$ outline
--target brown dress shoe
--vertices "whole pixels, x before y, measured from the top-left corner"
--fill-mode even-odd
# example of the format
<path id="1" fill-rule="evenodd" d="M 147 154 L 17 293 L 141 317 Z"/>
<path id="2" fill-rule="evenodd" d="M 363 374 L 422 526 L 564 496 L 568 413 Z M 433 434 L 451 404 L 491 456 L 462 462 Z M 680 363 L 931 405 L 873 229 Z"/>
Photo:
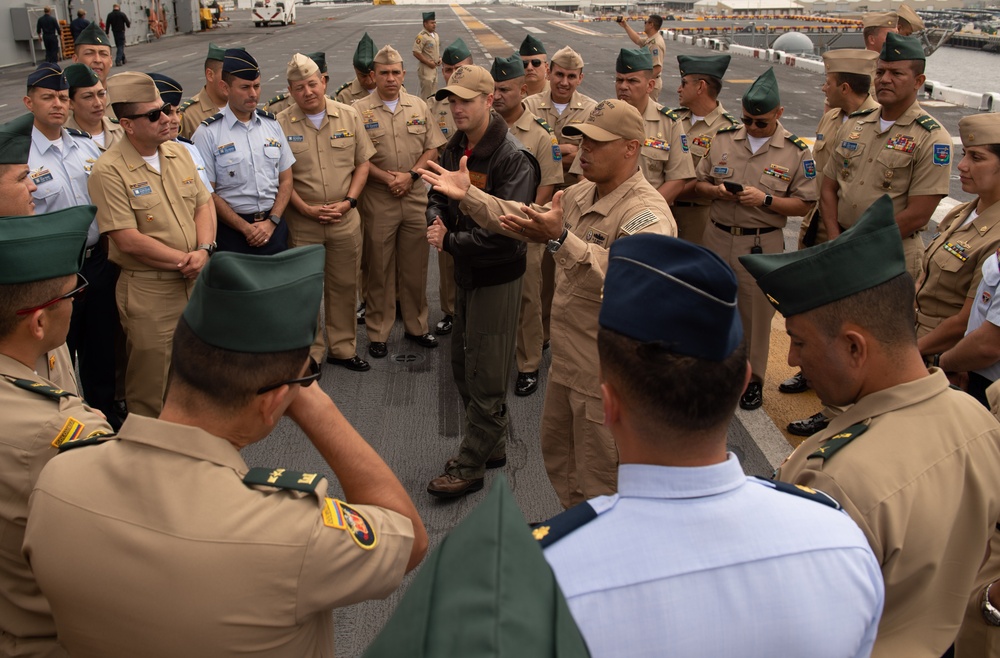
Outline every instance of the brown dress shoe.
<path id="1" fill-rule="evenodd" d="M 460 497 L 481 490 L 484 485 L 484 478 L 466 480 L 446 473 L 430 481 L 427 488 L 428 493 L 434 496 L 442 498 L 453 498 Z"/>

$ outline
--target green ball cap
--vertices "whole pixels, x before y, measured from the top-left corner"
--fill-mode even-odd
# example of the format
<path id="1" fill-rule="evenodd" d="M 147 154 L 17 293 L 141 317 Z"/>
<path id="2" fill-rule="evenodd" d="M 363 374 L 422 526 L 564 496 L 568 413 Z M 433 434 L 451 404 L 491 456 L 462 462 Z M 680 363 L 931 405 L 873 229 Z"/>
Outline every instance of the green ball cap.
<path id="1" fill-rule="evenodd" d="M 780 105 L 780 100 L 778 86 L 773 68 L 769 68 L 758 77 L 743 96 L 742 101 L 743 108 L 749 113 L 756 116 L 772 111 Z"/>
<path id="2" fill-rule="evenodd" d="M 652 56 L 649 50 L 645 49 L 628 49 L 622 48 L 616 61 L 616 72 L 623 74 L 646 70 L 653 71 L 653 63 Z"/>
<path id="3" fill-rule="evenodd" d="M 471 52 L 465 43 L 462 38 L 458 38 L 443 51 L 441 58 L 443 63 L 448 65 L 453 66 L 466 59 L 471 57 Z"/>
<path id="4" fill-rule="evenodd" d="M 919 39 L 911 36 L 903 36 L 889 31 L 878 58 L 883 61 L 889 62 L 913 60 L 925 60 L 926 58 L 923 48 Z"/>
<path id="5" fill-rule="evenodd" d="M 92 87 L 100 84 L 100 79 L 92 69 L 86 65 L 81 63 L 76 63 L 68 66 L 64 69 L 65 76 L 70 88 L 83 88 Z"/>
<path id="6" fill-rule="evenodd" d="M 91 22 L 86 28 L 84 28 L 74 41 L 76 47 L 84 45 L 97 45 L 111 47 L 111 42 L 106 32 L 95 22 Z"/>
<path id="7" fill-rule="evenodd" d="M 266 256 L 223 252 L 213 255 L 200 274 L 183 316 L 194 333 L 205 342 L 215 347 L 243 353 L 272 353 L 306 347 L 312 344 L 316 334 L 316 323 L 322 296 L 325 252 L 321 245 L 309 245 Z"/>
<path id="8" fill-rule="evenodd" d="M 376 52 L 375 44 L 366 31 L 359 42 L 353 56 L 353 65 L 355 69 L 366 73 L 372 70 L 373 62 Z"/>
<path id="9" fill-rule="evenodd" d="M 84 261 L 88 229 L 93 221 L 97 210 L 95 206 L 75 206 L 65 209 L 40 215 L 0 217 L 0 284 L 20 284 L 52 279 L 74 274 L 80 271 Z"/>
<path id="10" fill-rule="evenodd" d="M 772 305 L 785 317 L 796 315 L 850 296 L 886 282 L 904 273 L 906 269 L 902 240 L 894 218 L 893 205 L 888 195 L 883 195 L 865 211 L 856 224 L 833 240 L 813 247 L 793 252 L 769 255 L 745 255 L 738 257 L 741 263 L 753 277 Z"/>
<path id="11" fill-rule="evenodd" d="M 495 58 L 491 68 L 491 75 L 495 82 L 500 82 L 514 79 L 525 76 L 524 64 L 519 55 L 514 54 L 507 58 Z"/>
<path id="12" fill-rule="evenodd" d="M 725 74 L 731 60 L 731 55 L 696 56 L 684 55 L 677 55 L 680 75 L 683 76 L 694 74 L 710 76 L 721 80 Z"/>
<path id="13" fill-rule="evenodd" d="M 509 490 L 506 480 L 501 474 L 485 499 L 447 536 L 425 561 L 391 618 L 364 654 L 364 658 L 426 658 L 457 655 L 458 647 L 463 658 L 522 658 L 526 656 L 549 656 L 553 658 L 576 658 L 590 655 L 552 571 Z"/>
<path id="14" fill-rule="evenodd" d="M 529 56 L 539 54 L 547 54 L 543 43 L 538 39 L 529 33 L 520 45 L 518 54 L 522 56 Z"/>
<path id="15" fill-rule="evenodd" d="M 0 126 L 0 164 L 27 164 L 29 156 L 34 117 L 32 113 L 27 113 Z"/>

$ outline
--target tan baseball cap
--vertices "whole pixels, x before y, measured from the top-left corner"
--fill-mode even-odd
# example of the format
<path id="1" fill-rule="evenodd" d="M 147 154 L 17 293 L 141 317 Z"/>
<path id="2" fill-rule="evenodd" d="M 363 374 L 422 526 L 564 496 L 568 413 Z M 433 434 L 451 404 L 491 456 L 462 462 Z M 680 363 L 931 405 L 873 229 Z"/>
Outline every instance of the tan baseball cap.
<path id="1" fill-rule="evenodd" d="M 138 72 L 123 72 L 110 77 L 107 82 L 107 93 L 114 103 L 143 103 L 161 100 L 157 87 L 153 79 L 144 73 Z"/>
<path id="2" fill-rule="evenodd" d="M 447 86 L 438 90 L 435 94 L 436 100 L 442 100 L 451 95 L 455 95 L 465 100 L 470 100 L 480 95 L 488 95 L 493 93 L 495 85 L 492 77 L 486 69 L 477 65 L 463 65 L 454 70 Z"/>
<path id="3" fill-rule="evenodd" d="M 626 102 L 615 99 L 609 99 L 600 102 L 592 111 L 584 123 L 568 125 L 562 128 L 562 136 L 573 137 L 583 135 L 598 142 L 608 142 L 620 139 L 643 141 L 645 139 L 644 120 L 638 110 Z"/>
<path id="4" fill-rule="evenodd" d="M 288 81 L 301 81 L 319 72 L 319 67 L 316 62 L 307 56 L 300 53 L 296 53 L 288 64 L 286 71 L 286 77 Z"/>
<path id="5" fill-rule="evenodd" d="M 584 68 L 584 62 L 581 56 L 571 48 L 566 46 L 555 53 L 550 62 L 565 69 L 578 70 Z"/>
<path id="6" fill-rule="evenodd" d="M 869 12 L 862 15 L 862 23 L 864 28 L 873 27 L 889 27 L 893 28 L 897 27 L 898 21 L 898 14 L 895 12 Z"/>
<path id="7" fill-rule="evenodd" d="M 839 49 L 828 51 L 822 55 L 827 73 L 847 73 L 871 76 L 875 63 L 879 56 L 876 52 L 865 49 Z"/>
<path id="8" fill-rule="evenodd" d="M 389 45 L 386 45 L 376 53 L 373 62 L 377 64 L 391 64 L 400 63 L 403 61 L 398 51 Z"/>

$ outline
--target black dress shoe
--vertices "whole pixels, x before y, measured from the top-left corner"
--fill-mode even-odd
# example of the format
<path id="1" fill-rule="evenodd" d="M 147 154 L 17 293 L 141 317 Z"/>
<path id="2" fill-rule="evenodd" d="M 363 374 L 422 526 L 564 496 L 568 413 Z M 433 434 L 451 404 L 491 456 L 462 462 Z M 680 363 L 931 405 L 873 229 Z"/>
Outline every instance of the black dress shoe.
<path id="1" fill-rule="evenodd" d="M 415 335 L 404 333 L 404 337 L 408 340 L 412 341 L 425 348 L 434 348 L 438 346 L 438 341 L 432 334 L 428 333 L 421 335 Z"/>
<path id="2" fill-rule="evenodd" d="M 442 498 L 454 498 L 466 495 L 482 489 L 484 482 L 483 478 L 467 480 L 446 473 L 432 480 L 428 485 L 427 490 L 431 495 Z"/>
<path id="3" fill-rule="evenodd" d="M 386 357 L 388 353 L 387 344 L 384 342 L 371 342 L 368 347 L 368 351 L 371 356 L 375 358 L 382 358 Z"/>
<path id="4" fill-rule="evenodd" d="M 366 303 L 362 302 L 358 307 L 356 312 L 356 316 L 357 324 L 362 325 L 366 324 Z"/>
<path id="5" fill-rule="evenodd" d="M 781 393 L 790 394 L 795 394 L 804 392 L 809 390 L 810 386 L 804 377 L 802 372 L 800 370 L 797 374 L 779 384 L 778 389 Z"/>
<path id="6" fill-rule="evenodd" d="M 808 418 L 794 421 L 788 424 L 787 428 L 788 432 L 794 435 L 808 437 L 826 428 L 829 423 L 829 419 L 824 416 L 821 411 Z"/>
<path id="7" fill-rule="evenodd" d="M 451 333 L 453 329 L 453 316 L 447 313 L 436 325 L 435 330 L 435 334 L 440 335 L 446 335 Z"/>
<path id="8" fill-rule="evenodd" d="M 761 382 L 751 381 L 744 392 L 739 401 L 740 408 L 747 410 L 754 410 L 760 408 L 763 402 L 762 393 L 762 386 Z"/>
<path id="9" fill-rule="evenodd" d="M 326 362 L 330 364 L 342 366 L 353 371 L 362 372 L 370 370 L 370 364 L 356 354 L 350 358 L 338 358 L 331 356 L 326 357 Z"/>
<path id="10" fill-rule="evenodd" d="M 520 396 L 526 396 L 530 395 L 536 391 L 538 387 L 539 372 L 537 370 L 533 372 L 519 372 L 517 377 L 515 389 L 515 395 Z"/>

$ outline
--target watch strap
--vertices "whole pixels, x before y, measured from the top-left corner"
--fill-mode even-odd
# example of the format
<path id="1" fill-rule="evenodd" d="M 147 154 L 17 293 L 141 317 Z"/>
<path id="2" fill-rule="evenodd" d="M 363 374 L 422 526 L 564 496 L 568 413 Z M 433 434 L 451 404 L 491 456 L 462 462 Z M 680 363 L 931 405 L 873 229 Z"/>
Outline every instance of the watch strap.
<path id="1" fill-rule="evenodd" d="M 351 197 L 347 196 L 349 197 L 345 197 L 345 200 L 349 202 L 350 207 L 353 209 L 357 207 L 358 201 L 356 198 Z"/>
<path id="2" fill-rule="evenodd" d="M 420 174 L 412 170 L 411 169 L 408 173 L 413 181 L 417 181 L 420 177 Z"/>
<path id="3" fill-rule="evenodd" d="M 276 225 L 278 225 L 282 222 L 282 218 L 279 216 L 274 214 L 270 214 L 268 217 L 269 220 Z"/>

